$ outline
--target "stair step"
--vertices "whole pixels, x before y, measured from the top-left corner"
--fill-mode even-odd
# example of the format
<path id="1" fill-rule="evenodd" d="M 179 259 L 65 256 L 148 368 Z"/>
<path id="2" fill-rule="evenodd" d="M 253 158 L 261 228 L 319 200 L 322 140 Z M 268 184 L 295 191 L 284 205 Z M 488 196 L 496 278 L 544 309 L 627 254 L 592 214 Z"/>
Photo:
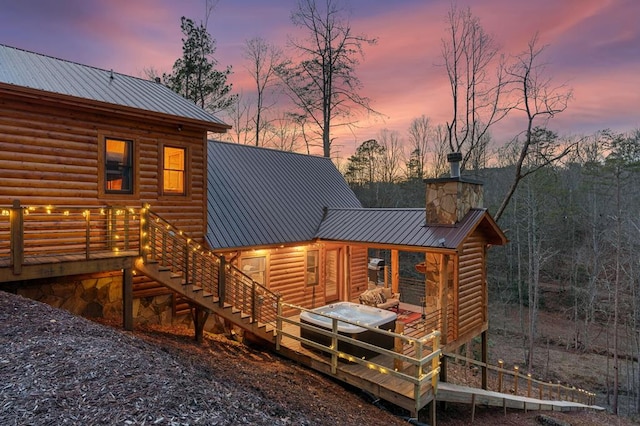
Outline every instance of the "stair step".
<path id="1" fill-rule="evenodd" d="M 172 269 L 168 266 L 165 266 L 161 265 L 157 267 L 159 272 L 164 272 L 169 271 Z"/>

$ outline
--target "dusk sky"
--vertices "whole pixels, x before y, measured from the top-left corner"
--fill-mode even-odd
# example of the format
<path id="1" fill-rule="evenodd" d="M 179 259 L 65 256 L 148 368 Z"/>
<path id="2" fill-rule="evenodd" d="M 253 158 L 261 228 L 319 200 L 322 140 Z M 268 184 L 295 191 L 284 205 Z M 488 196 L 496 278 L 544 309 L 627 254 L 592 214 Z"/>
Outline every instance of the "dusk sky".
<path id="1" fill-rule="evenodd" d="M 550 121 L 548 127 L 563 135 L 584 135 L 608 128 L 622 132 L 640 128 L 640 0 L 458 0 L 458 6 L 470 6 L 488 33 L 492 34 L 506 54 L 521 53 L 537 31 L 542 43 L 549 45 L 544 55 L 549 74 L 557 84 L 565 83 L 575 91 L 568 109 Z M 198 21 L 204 17 L 204 0 L 59 0 L 0 0 L 0 43 L 60 58 L 141 77 L 144 69 L 152 67 L 160 72 L 168 72 L 181 53 L 180 17 L 184 15 Z M 444 124 L 451 117 L 447 78 L 441 63 L 441 41 L 445 36 L 445 16 L 451 4 L 448 0 L 352 0 L 347 2 L 352 11 L 350 21 L 354 32 L 378 38 L 377 45 L 366 47 L 366 55 L 357 71 L 364 87 L 361 93 L 371 99 L 373 108 L 384 114 L 384 118 L 362 123 L 356 135 L 342 134 L 334 144 L 347 157 L 363 141 L 372 138 L 383 128 L 397 131 L 404 138 L 411 119 L 424 114 L 435 124 Z M 234 91 L 249 91 L 253 87 L 240 52 L 245 40 L 258 36 L 283 47 L 294 28 L 289 19 L 296 0 L 220 0 L 209 23 L 209 31 L 218 44 L 216 56 L 220 66 L 232 65 Z M 515 115 L 493 132 L 496 142 L 510 138 L 526 127 L 525 117 Z"/>

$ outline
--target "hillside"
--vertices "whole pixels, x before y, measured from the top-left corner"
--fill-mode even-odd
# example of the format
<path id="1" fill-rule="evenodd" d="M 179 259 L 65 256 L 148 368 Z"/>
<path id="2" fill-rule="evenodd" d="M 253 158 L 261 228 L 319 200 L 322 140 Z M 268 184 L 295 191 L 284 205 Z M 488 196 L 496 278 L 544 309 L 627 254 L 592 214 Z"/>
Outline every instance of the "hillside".
<path id="1" fill-rule="evenodd" d="M 254 349 L 209 333 L 201 346 L 192 341 L 192 331 L 180 328 L 137 329 L 134 333 L 120 331 L 118 327 L 95 323 L 43 304 L 0 291 L 0 380 L 3 384 L 0 388 L 0 425 L 29 424 L 141 424 L 177 425 L 190 424 L 213 425 L 247 424 L 258 425 L 401 425 L 406 421 L 372 405 L 356 390 L 346 389 L 334 382 L 268 352 Z M 537 413 L 510 413 L 505 417 L 500 410 L 479 410 L 476 416 L 479 425 L 490 422 L 495 425 L 536 424 Z M 552 417 L 578 425 L 607 424 L 611 417 L 590 413 L 557 414 Z M 439 415 L 439 425 L 467 425 L 470 417 L 467 407 L 454 407 Z"/>

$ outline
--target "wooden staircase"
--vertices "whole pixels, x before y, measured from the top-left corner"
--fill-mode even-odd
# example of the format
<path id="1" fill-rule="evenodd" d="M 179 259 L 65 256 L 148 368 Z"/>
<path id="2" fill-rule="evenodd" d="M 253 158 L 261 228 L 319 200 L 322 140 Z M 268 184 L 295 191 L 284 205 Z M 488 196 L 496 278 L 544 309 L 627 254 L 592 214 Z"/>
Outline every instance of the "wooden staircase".
<path id="1" fill-rule="evenodd" d="M 170 224 L 147 208 L 143 208 L 141 214 L 141 256 L 135 261 L 135 269 L 139 272 L 174 291 L 188 300 L 199 312 L 213 313 L 270 343 L 275 343 L 275 333 L 277 308 L 280 296 L 254 281 L 232 265 L 227 264 L 224 258 L 202 249 L 201 245 L 184 235 Z M 196 324 L 196 332 L 200 324 Z"/>

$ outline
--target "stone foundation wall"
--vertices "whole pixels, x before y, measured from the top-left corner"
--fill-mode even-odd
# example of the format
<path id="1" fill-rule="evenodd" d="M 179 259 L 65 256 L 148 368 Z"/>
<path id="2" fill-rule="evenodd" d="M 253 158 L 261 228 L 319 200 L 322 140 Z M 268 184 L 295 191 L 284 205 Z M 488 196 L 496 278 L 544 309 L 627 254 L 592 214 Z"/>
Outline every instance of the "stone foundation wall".
<path id="1" fill-rule="evenodd" d="M 121 272 L 114 272 L 88 276 L 62 277 L 45 280 L 36 280 L 29 282 L 24 282 L 15 288 L 16 293 L 28 298 L 39 301 L 58 308 L 64 309 L 76 315 L 89 318 L 122 319 L 122 276 Z M 177 318 L 173 318 L 173 303 L 172 294 L 152 297 L 134 298 L 133 303 L 134 324 L 159 324 L 170 325 L 175 321 L 190 322 L 189 315 L 183 315 Z"/>

